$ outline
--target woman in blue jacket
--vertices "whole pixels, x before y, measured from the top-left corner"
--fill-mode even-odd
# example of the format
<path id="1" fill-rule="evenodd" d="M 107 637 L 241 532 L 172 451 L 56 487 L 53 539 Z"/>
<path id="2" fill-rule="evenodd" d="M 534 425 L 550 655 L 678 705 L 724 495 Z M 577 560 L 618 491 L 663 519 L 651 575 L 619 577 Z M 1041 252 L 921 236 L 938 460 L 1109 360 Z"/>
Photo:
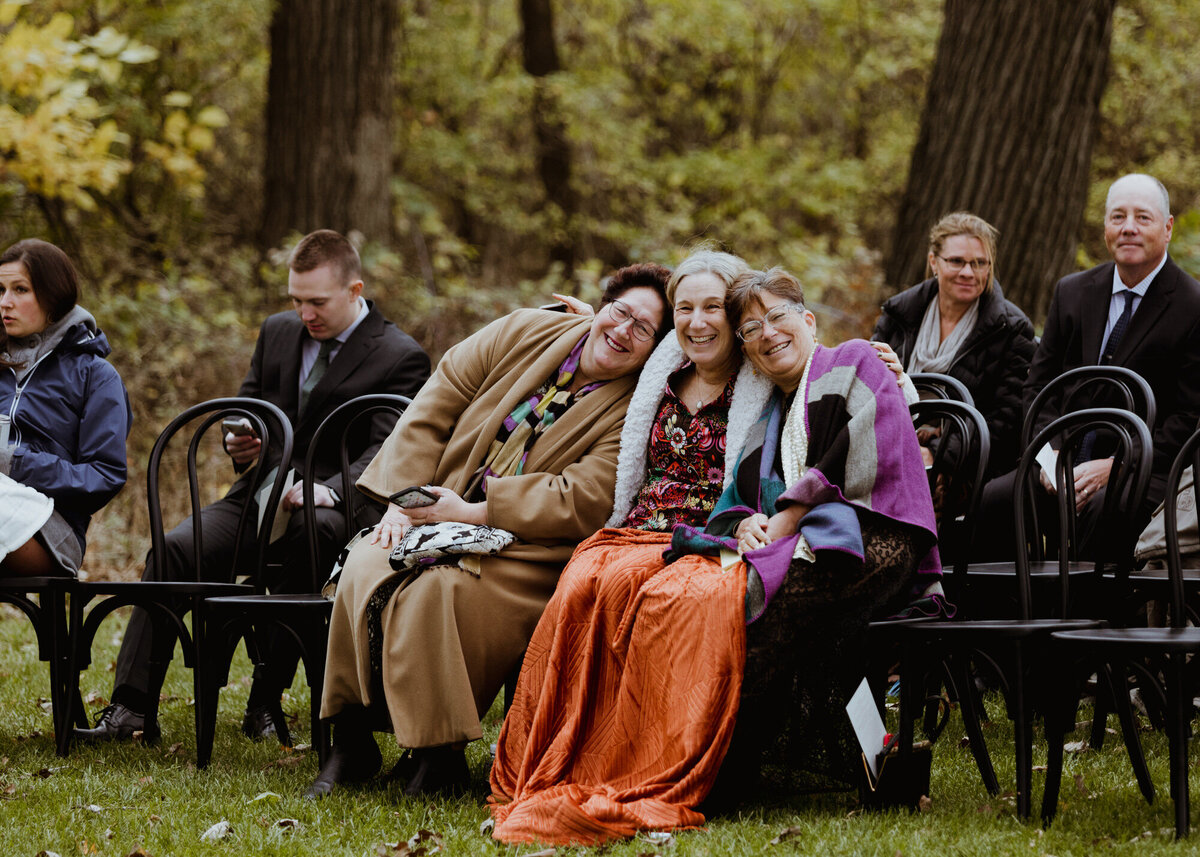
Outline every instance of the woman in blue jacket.
<path id="1" fill-rule="evenodd" d="M 91 314 L 78 305 L 78 277 L 68 257 L 52 244 L 34 239 L 19 241 L 0 255 L 0 384 L 0 575 L 74 574 L 79 569 L 85 549 L 85 534 L 91 515 L 116 495 L 126 481 L 126 439 L 133 421 L 127 394 L 118 372 L 104 359 L 112 350 Z"/>

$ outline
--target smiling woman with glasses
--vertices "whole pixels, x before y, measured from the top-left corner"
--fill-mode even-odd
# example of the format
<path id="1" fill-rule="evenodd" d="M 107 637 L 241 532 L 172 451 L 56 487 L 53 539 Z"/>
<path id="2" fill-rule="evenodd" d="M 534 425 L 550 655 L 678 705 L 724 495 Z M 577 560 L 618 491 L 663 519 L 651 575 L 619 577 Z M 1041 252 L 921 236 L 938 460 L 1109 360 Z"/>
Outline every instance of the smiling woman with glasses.
<path id="1" fill-rule="evenodd" d="M 884 361 L 908 371 L 947 374 L 963 382 L 988 423 L 992 441 L 989 471 L 994 474 L 1006 472 L 1016 465 L 1018 432 L 1022 415 L 1021 392 L 1035 346 L 1033 327 L 1023 311 L 1005 298 L 994 274 L 998 231 L 980 217 L 967 212 L 957 212 L 944 217 L 931 229 L 927 260 L 928 280 L 901 292 L 884 303 L 872 337 Z M 925 440 L 928 444 L 937 444 L 936 436 Z M 933 460 L 930 451 L 924 450 L 927 460 Z"/>

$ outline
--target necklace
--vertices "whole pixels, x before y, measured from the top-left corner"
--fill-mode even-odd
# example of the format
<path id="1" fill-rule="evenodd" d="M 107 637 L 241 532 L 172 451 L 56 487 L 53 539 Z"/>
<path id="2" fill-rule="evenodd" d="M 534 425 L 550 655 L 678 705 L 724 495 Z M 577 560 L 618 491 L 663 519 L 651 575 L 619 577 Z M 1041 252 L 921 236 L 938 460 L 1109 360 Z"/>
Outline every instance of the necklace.
<path id="1" fill-rule="evenodd" d="M 695 376 L 695 382 L 698 388 L 696 391 L 696 406 L 695 410 L 698 412 L 708 403 L 719 397 L 723 391 L 725 386 L 724 382 L 713 385 L 706 382 L 697 373 Z"/>

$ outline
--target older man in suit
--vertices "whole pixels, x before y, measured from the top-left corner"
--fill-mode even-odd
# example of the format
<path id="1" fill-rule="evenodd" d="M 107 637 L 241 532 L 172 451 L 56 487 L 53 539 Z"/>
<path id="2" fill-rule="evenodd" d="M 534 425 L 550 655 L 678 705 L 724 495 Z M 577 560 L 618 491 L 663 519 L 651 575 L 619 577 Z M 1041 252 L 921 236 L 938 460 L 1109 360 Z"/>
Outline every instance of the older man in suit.
<path id="1" fill-rule="evenodd" d="M 1087 365 L 1114 365 L 1129 368 L 1147 380 L 1156 398 L 1157 414 L 1153 427 L 1153 473 L 1147 502 L 1129 524 L 1139 533 L 1164 495 L 1166 474 L 1175 455 L 1200 420 L 1200 284 L 1176 265 L 1166 253 L 1173 226 L 1167 189 L 1157 179 L 1145 174 L 1129 174 L 1111 184 L 1106 201 L 1104 226 L 1106 246 L 1114 261 L 1065 277 L 1057 283 L 1042 338 L 1033 359 L 1025 388 L 1025 408 L 1046 385 L 1063 372 Z M 1074 467 L 1074 486 L 1081 513 L 1078 533 L 1086 534 L 1095 521 L 1109 477 L 1112 460 L 1099 455 Z M 984 529 L 992 530 L 991 554 L 1010 555 L 1014 547 L 1010 528 L 999 525 L 1011 519 L 1012 473 L 988 484 L 983 501 Z M 1039 430 L 1061 414 L 1062 399 L 1051 402 L 1037 422 Z M 1043 473 L 1041 482 L 1048 493 L 1055 491 L 1051 479 Z M 1084 535 L 1084 553 L 1093 542 Z"/>
<path id="2" fill-rule="evenodd" d="M 343 235 L 322 229 L 303 238 L 289 257 L 288 291 L 294 310 L 272 315 L 263 323 L 249 369 L 238 395 L 266 400 L 279 407 L 294 425 L 294 458 L 279 470 L 279 479 L 292 467 L 296 482 L 283 498 L 284 511 L 300 510 L 304 480 L 312 479 L 322 567 L 331 567 L 341 547 L 345 504 L 338 495 L 339 465 L 333 456 L 316 461 L 312 475 L 302 471 L 315 430 L 332 411 L 345 402 L 368 393 L 396 393 L 413 397 L 430 374 L 430 360 L 421 347 L 362 297 L 361 265 L 357 251 Z M 148 700 L 161 690 L 149 667 L 152 629 L 148 613 L 135 608 L 118 657 L 112 703 L 102 711 L 94 729 L 75 730 L 82 740 L 127 740 L 138 730 L 150 739 L 158 736 L 158 724 L 144 722 Z M 272 734 L 288 744 L 287 728 L 279 705 L 281 691 L 292 683 L 296 662 L 295 652 L 281 640 L 268 644 L 268 670 L 257 671 L 242 729 L 252 738 Z M 223 498 L 201 510 L 206 568 L 231 570 L 238 519 L 250 483 L 242 477 Z M 308 547 L 302 514 L 292 514 L 285 533 L 272 547 L 285 576 L 268 582 L 274 592 L 306 591 L 310 584 Z M 189 579 L 195 576 L 192 557 L 192 522 L 189 517 L 166 536 L 165 579 Z M 381 418 L 351 439 L 357 454 L 352 470 L 357 478 L 391 430 L 390 421 Z M 262 445 L 257 436 L 226 434 L 225 447 L 239 473 L 255 459 Z M 369 504 L 354 523 L 358 526 L 372 526 L 383 510 Z M 148 556 L 147 575 L 153 566 Z"/>

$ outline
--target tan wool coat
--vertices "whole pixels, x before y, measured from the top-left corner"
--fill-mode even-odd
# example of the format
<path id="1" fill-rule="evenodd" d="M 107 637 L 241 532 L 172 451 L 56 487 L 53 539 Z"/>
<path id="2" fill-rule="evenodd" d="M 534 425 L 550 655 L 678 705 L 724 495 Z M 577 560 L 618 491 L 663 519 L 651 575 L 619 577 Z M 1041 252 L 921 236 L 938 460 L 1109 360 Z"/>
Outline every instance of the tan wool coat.
<path id="1" fill-rule="evenodd" d="M 487 523 L 514 532 L 516 541 L 496 557 L 484 557 L 479 578 L 450 564 L 434 566 L 403 582 L 383 611 L 383 700 L 371 685 L 366 606 L 375 589 L 394 576 L 387 552 L 362 540 L 351 553 L 340 578 L 331 622 L 321 716 L 331 718 L 348 705 L 365 704 L 377 711 L 383 703 L 400 747 L 423 747 L 481 738 L 480 719 L 490 706 L 508 673 L 518 664 L 561 571 L 577 543 L 602 526 L 611 509 L 620 434 L 636 375 L 611 381 L 576 401 L 533 445 L 522 475 L 488 480 Z M 589 327 L 590 319 L 537 310 L 520 310 L 496 321 L 449 350 L 359 481 L 358 487 L 378 500 L 411 485 L 433 484 L 464 494 L 505 419 L 518 404 L 551 376 Z"/>

